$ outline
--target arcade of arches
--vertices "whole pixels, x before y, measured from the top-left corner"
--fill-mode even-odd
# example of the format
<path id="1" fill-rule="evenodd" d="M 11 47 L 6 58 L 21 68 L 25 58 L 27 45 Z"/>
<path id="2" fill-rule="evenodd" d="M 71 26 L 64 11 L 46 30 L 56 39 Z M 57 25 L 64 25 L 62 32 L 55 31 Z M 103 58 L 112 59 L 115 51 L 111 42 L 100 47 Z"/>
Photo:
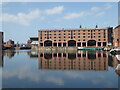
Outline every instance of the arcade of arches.
<path id="1" fill-rule="evenodd" d="M 105 42 L 98 42 L 94 40 L 89 40 L 86 42 L 77 42 L 74 40 L 70 40 L 67 42 L 52 42 L 51 40 L 48 40 L 44 41 L 44 43 L 40 43 L 40 46 L 44 46 L 44 47 L 48 46 L 57 47 L 93 47 L 91 46 L 98 47 L 102 47 L 107 45 L 107 43 Z"/>

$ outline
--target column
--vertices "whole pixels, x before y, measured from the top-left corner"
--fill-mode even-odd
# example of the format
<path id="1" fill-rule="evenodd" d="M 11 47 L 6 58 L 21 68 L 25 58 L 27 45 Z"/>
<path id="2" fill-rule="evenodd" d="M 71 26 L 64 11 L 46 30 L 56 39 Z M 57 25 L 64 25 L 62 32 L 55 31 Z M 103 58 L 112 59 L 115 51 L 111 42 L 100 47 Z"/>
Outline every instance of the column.
<path id="1" fill-rule="evenodd" d="M 58 43 L 56 43 L 57 45 L 58 48 Z"/>
<path id="2" fill-rule="evenodd" d="M 77 41 L 76 43 L 76 48 L 77 46 Z"/>
<path id="3" fill-rule="evenodd" d="M 66 47 L 68 47 L 68 43 L 66 41 Z"/>
<path id="4" fill-rule="evenodd" d="M 101 42 L 101 47 L 103 47 L 103 42 Z"/>
<path id="5" fill-rule="evenodd" d="M 88 46 L 86 41 L 86 48 Z"/>
<path id="6" fill-rule="evenodd" d="M 82 42 L 81 43 L 81 47 L 83 47 Z"/>
<path id="7" fill-rule="evenodd" d="M 98 47 L 98 43 L 96 41 L 96 47 Z"/>
<path id="8" fill-rule="evenodd" d="M 63 47 L 63 43 L 61 41 L 61 47 Z"/>

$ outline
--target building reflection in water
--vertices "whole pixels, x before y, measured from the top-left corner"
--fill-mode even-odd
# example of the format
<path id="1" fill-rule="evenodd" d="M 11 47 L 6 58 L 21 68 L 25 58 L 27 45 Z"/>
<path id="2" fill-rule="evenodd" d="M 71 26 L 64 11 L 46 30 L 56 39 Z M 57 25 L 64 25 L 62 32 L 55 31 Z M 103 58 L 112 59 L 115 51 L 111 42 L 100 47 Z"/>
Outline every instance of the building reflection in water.
<path id="1" fill-rule="evenodd" d="M 120 55 L 115 55 L 113 63 L 112 63 L 115 69 L 115 71 L 120 77 Z"/>
<path id="2" fill-rule="evenodd" d="M 39 53 L 38 56 L 38 63 L 39 69 L 50 69 L 55 70 L 53 69 L 58 70 L 98 70 L 105 71 L 103 70 L 107 71 L 108 69 L 108 53 L 104 52 L 94 51 L 79 51 L 76 53 Z"/>
<path id="3" fill-rule="evenodd" d="M 3 53 L 1 49 L 0 54 L 0 67 L 3 67 Z"/>
<path id="4" fill-rule="evenodd" d="M 15 56 L 16 52 L 15 50 L 9 50 L 7 51 L 3 51 L 3 55 L 8 57 L 9 58 L 13 58 Z"/>

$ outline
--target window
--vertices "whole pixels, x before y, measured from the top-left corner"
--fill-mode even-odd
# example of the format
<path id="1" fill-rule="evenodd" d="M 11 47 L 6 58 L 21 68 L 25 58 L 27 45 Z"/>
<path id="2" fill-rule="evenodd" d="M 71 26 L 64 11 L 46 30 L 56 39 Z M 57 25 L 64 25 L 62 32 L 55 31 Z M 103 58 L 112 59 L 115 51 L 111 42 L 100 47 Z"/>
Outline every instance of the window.
<path id="1" fill-rule="evenodd" d="M 74 37 L 75 39 L 75 36 Z"/>
<path id="2" fill-rule="evenodd" d="M 61 41 L 60 39 L 59 41 Z"/>
<path id="3" fill-rule="evenodd" d="M 90 32 L 90 30 L 87 31 Z"/>
<path id="4" fill-rule="evenodd" d="M 70 38 L 69 36 L 68 38 Z"/>
<path id="5" fill-rule="evenodd" d="M 54 41 L 56 41 L 55 39 Z"/>
<path id="6" fill-rule="evenodd" d="M 70 35 L 70 33 L 67 34 Z"/>
<path id="7" fill-rule="evenodd" d="M 61 35 L 60 33 L 59 35 Z"/>
<path id="8" fill-rule="evenodd" d="M 87 34 L 90 35 L 90 33 Z"/>
<path id="9" fill-rule="evenodd" d="M 75 33 L 75 30 L 74 31 Z"/>
<path id="10" fill-rule="evenodd" d="M 80 38 L 80 36 L 77 37 Z"/>
<path id="11" fill-rule="evenodd" d="M 100 39 L 97 40 L 100 41 Z"/>
<path id="12" fill-rule="evenodd" d="M 75 33 L 74 34 L 75 36 Z"/>
<path id="13" fill-rule="evenodd" d="M 66 35 L 65 32 L 64 35 Z"/>
<path id="14" fill-rule="evenodd" d="M 55 36 L 54 38 L 56 38 Z"/>
<path id="15" fill-rule="evenodd" d="M 61 38 L 60 36 L 59 38 Z"/>
<path id="16" fill-rule="evenodd" d="M 80 41 L 80 40 L 81 39 L 77 40 Z"/>
<path id="17" fill-rule="evenodd" d="M 56 35 L 55 33 L 54 35 Z"/>
<path id="18" fill-rule="evenodd" d="M 87 37 L 90 38 L 90 36 Z"/>
<path id="19" fill-rule="evenodd" d="M 80 33 L 77 34 L 80 35 Z"/>
<path id="20" fill-rule="evenodd" d="M 65 39 L 64 41 L 66 41 Z"/>
<path id="21" fill-rule="evenodd" d="M 65 32 L 65 31 L 64 30 L 64 32 Z"/>
<path id="22" fill-rule="evenodd" d="M 82 40 L 85 41 L 85 39 Z"/>
<path id="23" fill-rule="evenodd" d="M 85 38 L 85 36 L 82 37 Z"/>
<path id="24" fill-rule="evenodd" d="M 106 39 L 103 40 L 106 41 Z"/>
<path id="25" fill-rule="evenodd" d="M 70 31 L 71 30 L 67 31 L 70 32 Z"/>
<path id="26" fill-rule="evenodd" d="M 99 35 L 101 34 L 99 33 L 98 33 Z"/>
<path id="27" fill-rule="evenodd" d="M 64 38 L 66 38 L 65 35 Z"/>
<path id="28" fill-rule="evenodd" d="M 100 38 L 100 36 L 97 37 Z"/>
<path id="29" fill-rule="evenodd" d="M 95 39 L 95 36 L 94 37 Z"/>
<path id="30" fill-rule="evenodd" d="M 85 35 L 85 33 L 82 34 Z"/>

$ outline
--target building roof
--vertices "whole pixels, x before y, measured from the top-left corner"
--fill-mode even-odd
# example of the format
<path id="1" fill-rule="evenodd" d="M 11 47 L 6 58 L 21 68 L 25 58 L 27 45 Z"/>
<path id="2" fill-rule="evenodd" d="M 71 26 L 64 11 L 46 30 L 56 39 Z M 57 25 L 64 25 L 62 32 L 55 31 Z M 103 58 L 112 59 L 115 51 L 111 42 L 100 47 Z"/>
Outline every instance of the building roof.
<path id="1" fill-rule="evenodd" d="M 29 37 L 32 38 L 39 38 L 37 37 Z"/>
<path id="2" fill-rule="evenodd" d="M 38 31 L 57 31 L 61 30 L 59 31 L 68 30 L 97 30 L 100 29 L 98 30 L 103 29 L 109 29 L 107 28 L 85 28 L 73 29 L 66 29 L 62 28 L 64 29 L 42 29 Z"/>
<path id="3" fill-rule="evenodd" d="M 114 28 L 115 29 L 117 28 L 120 27 L 120 25 L 119 25 Z"/>

